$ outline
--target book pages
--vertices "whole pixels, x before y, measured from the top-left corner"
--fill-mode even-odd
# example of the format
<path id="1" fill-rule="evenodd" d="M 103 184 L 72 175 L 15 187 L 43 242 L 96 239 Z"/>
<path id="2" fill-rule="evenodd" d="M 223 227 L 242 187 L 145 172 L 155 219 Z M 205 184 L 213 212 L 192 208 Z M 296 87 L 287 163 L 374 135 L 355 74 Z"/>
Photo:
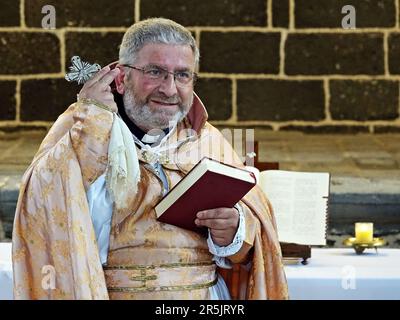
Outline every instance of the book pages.
<path id="1" fill-rule="evenodd" d="M 278 170 L 268 170 L 260 173 L 259 185 L 266 194 L 273 207 L 277 224 L 279 240 L 281 242 L 293 243 L 307 245 L 326 245 L 326 238 L 327 216 L 330 177 L 329 173 L 297 172 Z"/>

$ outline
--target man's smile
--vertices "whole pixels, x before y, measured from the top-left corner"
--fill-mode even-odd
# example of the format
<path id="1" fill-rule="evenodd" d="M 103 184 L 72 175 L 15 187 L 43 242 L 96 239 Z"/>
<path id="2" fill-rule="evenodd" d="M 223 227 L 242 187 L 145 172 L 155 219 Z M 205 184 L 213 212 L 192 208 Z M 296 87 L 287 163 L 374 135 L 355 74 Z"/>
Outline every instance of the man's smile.
<path id="1" fill-rule="evenodd" d="M 150 101 L 154 104 L 159 105 L 165 107 L 174 107 L 178 105 L 177 103 L 172 103 L 159 100 L 151 99 Z"/>

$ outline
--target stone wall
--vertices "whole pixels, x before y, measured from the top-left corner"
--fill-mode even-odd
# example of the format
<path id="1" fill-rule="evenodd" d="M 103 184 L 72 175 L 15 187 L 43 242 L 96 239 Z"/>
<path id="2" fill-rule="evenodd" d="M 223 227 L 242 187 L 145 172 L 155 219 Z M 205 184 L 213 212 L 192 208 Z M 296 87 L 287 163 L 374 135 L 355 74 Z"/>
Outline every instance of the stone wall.
<path id="1" fill-rule="evenodd" d="M 120 0 L 116 1 L 46 0 L 2 0 L 0 14 L 0 130 L 11 131 L 22 128 L 48 128 L 60 113 L 75 100 L 79 87 L 63 80 L 71 56 L 79 55 L 88 61 L 104 65 L 118 58 L 118 46 L 127 27 L 143 18 L 160 16 L 171 18 L 188 27 L 194 34 L 201 50 L 200 77 L 196 89 L 207 105 L 212 123 L 221 126 L 254 126 L 278 130 L 299 130 L 316 133 L 333 132 L 349 133 L 362 132 L 400 132 L 399 103 L 400 57 L 399 0 L 220 0 Z M 43 5 L 53 5 L 56 10 L 56 30 L 46 30 L 41 27 Z M 352 4 L 356 10 L 356 29 L 346 30 L 341 27 L 343 5 Z"/>

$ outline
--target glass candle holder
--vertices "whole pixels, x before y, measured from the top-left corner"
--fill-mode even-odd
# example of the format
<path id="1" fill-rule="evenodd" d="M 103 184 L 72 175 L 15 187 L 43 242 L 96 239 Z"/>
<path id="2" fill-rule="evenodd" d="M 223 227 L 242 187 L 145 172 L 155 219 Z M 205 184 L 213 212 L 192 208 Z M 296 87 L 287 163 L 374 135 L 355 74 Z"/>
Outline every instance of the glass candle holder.
<path id="1" fill-rule="evenodd" d="M 355 224 L 355 232 L 356 242 L 359 243 L 369 243 L 373 242 L 373 223 L 365 222 L 358 222 L 356 223 Z"/>

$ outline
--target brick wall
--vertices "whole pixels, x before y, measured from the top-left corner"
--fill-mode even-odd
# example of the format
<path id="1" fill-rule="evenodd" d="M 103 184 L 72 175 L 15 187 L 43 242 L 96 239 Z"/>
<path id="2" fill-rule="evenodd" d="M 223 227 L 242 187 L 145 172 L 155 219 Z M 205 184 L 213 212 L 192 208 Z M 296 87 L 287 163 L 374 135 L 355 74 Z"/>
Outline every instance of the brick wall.
<path id="1" fill-rule="evenodd" d="M 161 16 L 173 19 L 189 28 L 195 36 L 201 50 L 200 77 L 196 90 L 207 105 L 212 123 L 223 126 L 241 126 L 262 127 L 274 130 L 299 130 L 318 133 L 331 132 L 400 132 L 399 103 L 400 53 L 399 0 L 183 0 L 97 0 L 1 0 L 0 17 L 0 130 L 7 131 L 28 128 L 48 128 L 60 113 L 74 100 L 79 87 L 63 80 L 71 55 L 79 55 L 89 61 L 103 65 L 118 58 L 118 45 L 126 28 L 136 21 L 149 17 Z M 56 30 L 41 29 L 42 8 L 46 3 L 56 7 Z M 356 30 L 344 30 L 341 26 L 343 15 L 340 8 L 351 3 L 356 9 Z"/>

